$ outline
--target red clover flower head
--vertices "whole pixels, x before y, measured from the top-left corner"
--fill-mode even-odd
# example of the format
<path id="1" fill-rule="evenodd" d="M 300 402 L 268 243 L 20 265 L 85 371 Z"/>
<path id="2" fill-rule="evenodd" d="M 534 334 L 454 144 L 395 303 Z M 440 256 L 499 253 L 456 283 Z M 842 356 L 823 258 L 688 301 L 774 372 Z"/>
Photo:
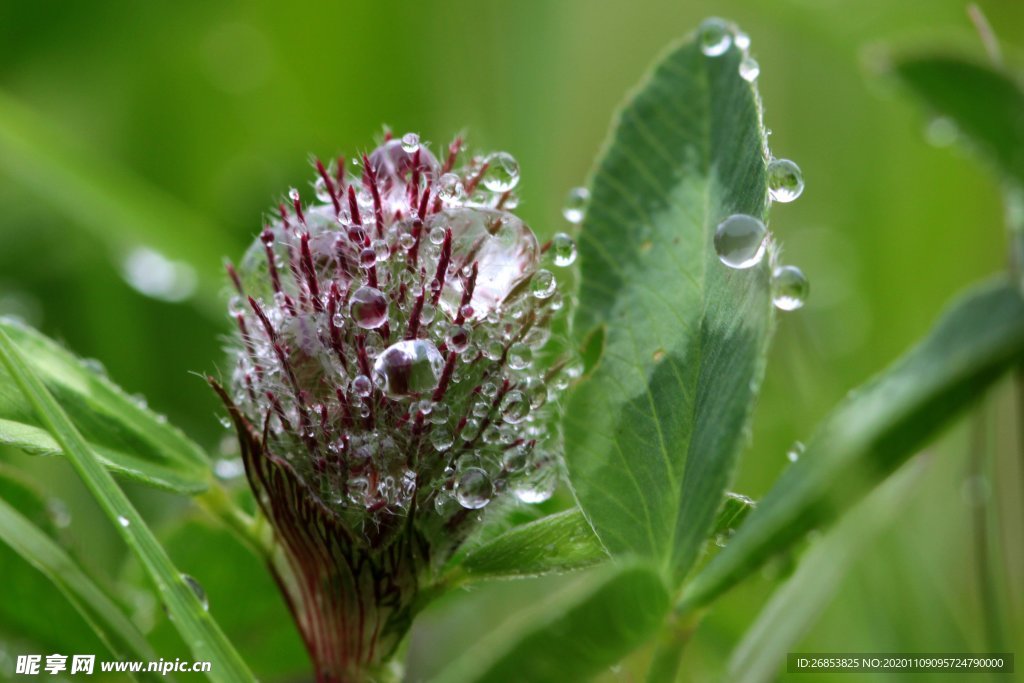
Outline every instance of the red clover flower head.
<path id="1" fill-rule="evenodd" d="M 227 266 L 236 293 L 229 304 L 237 329 L 231 351 L 230 390 L 219 389 L 239 431 L 248 480 L 274 530 L 281 556 L 274 563 L 322 680 L 341 680 L 382 660 L 407 626 L 409 606 L 422 577 L 445 561 L 480 520 L 479 510 L 503 498 L 537 503 L 552 495 L 559 465 L 558 396 L 580 369 L 566 359 L 551 332 L 565 301 L 551 267 L 572 264 L 576 247 L 564 233 L 542 246 L 528 226 L 513 213 L 520 170 L 515 159 L 504 151 L 461 161 L 461 140 L 454 140 L 442 164 L 413 133 L 390 140 L 352 164 L 316 162 L 315 201 L 307 205 L 294 188 L 237 267 Z M 366 595 L 360 583 L 366 570 L 391 589 Z M 360 614 L 358 628 L 348 617 Z"/>

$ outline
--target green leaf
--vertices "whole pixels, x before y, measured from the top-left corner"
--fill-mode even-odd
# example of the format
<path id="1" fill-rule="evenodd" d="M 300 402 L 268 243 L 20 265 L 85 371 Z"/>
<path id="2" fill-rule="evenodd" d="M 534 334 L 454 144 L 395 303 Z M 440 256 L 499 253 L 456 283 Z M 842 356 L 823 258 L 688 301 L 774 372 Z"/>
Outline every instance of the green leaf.
<path id="1" fill-rule="evenodd" d="M 137 556 L 157 590 L 164 607 L 196 660 L 211 662 L 212 666 L 208 676 L 215 681 L 250 682 L 253 677 L 245 663 L 224 636 L 217 624 L 201 604 L 127 497 L 101 463 L 84 438 L 35 372 L 28 364 L 4 328 L 0 326 L 0 360 L 37 414 L 42 424 L 53 436 L 88 489 L 133 553 Z"/>
<path id="2" fill-rule="evenodd" d="M 206 489 L 209 473 L 206 456 L 200 448 L 162 418 L 141 406 L 115 385 L 54 342 L 32 329 L 7 319 L 0 319 L 0 327 L 13 341 L 30 367 L 73 420 L 103 464 L 116 473 L 136 481 L 167 490 L 182 493 L 197 493 Z M 55 455 L 62 451 L 7 371 L 0 367 L 0 443 L 13 446 L 35 455 Z"/>
<path id="3" fill-rule="evenodd" d="M 1015 179 L 1018 184 L 1024 185 L 1024 87 L 1018 79 L 1001 69 L 957 56 L 936 54 L 894 57 L 887 64 L 888 69 L 933 111 L 954 121 L 960 131 L 971 141 L 996 165 L 1002 174 Z"/>
<path id="4" fill-rule="evenodd" d="M 619 114 L 612 136 L 591 182 L 592 196 L 580 237 L 581 287 L 574 331 L 580 346 L 604 325 L 603 355 L 591 374 L 580 381 L 568 402 L 565 432 L 570 479 L 581 507 L 605 546 L 615 555 L 635 554 L 659 561 L 677 581 L 688 573 L 711 529 L 741 446 L 763 370 L 773 319 L 768 284 L 768 259 L 748 270 L 728 269 L 716 256 L 712 239 L 718 223 L 736 212 L 763 218 L 766 207 L 765 145 L 758 96 L 753 86 L 738 75 L 739 51 L 731 50 L 721 57 L 706 57 L 691 40 L 670 52 Z"/>
<path id="5" fill-rule="evenodd" d="M 7 93 L 0 92 L 0 168 L 33 190 L 51 206 L 55 207 L 117 252 L 144 244 L 173 258 L 196 264 L 213 263 L 234 250 L 223 237 L 223 231 L 176 200 L 51 126 L 39 112 L 32 111 Z M 214 320 L 223 321 L 223 311 L 218 304 L 221 283 L 211 270 L 200 268 L 200 293 L 193 301 Z"/>
<path id="6" fill-rule="evenodd" d="M 727 545 L 685 588 L 681 610 L 702 606 L 757 569 L 767 559 L 784 550 L 810 530 L 835 518 L 906 460 L 1007 371 L 1024 359 L 1024 299 L 1004 278 L 970 290 L 952 305 L 925 339 L 884 372 L 854 392 L 834 410 L 814 434 L 801 458 L 787 469 Z"/>
<path id="7" fill-rule="evenodd" d="M 756 502 L 746 496 L 728 491 L 725 497 L 722 506 L 717 515 L 713 531 L 714 534 L 731 534 L 737 529 L 756 506 Z"/>
<path id="8" fill-rule="evenodd" d="M 730 660 L 727 680 L 737 683 L 765 683 L 776 680 L 785 664 L 786 656 L 826 608 L 849 567 L 868 549 L 871 542 L 899 513 L 920 477 L 921 463 L 913 463 L 888 479 L 860 503 L 820 540 L 816 541 L 802 558 L 796 571 L 771 597 L 734 651 Z"/>
<path id="9" fill-rule="evenodd" d="M 38 510 L 45 509 L 45 505 L 26 487 L 11 479 L 10 473 L 0 470 L 0 543 L 5 544 L 45 576 L 79 613 L 114 656 L 120 659 L 152 660 L 157 659 L 145 638 L 103 590 L 96 585 L 58 543 L 20 510 L 16 503 L 28 496 L 35 498 L 30 506 Z M 9 588 L 10 577 L 5 574 L 5 584 Z M 33 602 L 40 596 L 26 596 Z M 23 609 L 31 609 L 26 603 Z"/>
<path id="10" fill-rule="evenodd" d="M 504 624 L 469 648 L 433 681 L 439 683 L 529 681 L 533 683 L 576 681 L 585 680 L 609 667 L 650 638 L 661 624 L 669 606 L 668 593 L 659 573 L 643 565 L 613 565 L 591 573 L 550 599 L 514 615 Z"/>
<path id="11" fill-rule="evenodd" d="M 576 508 L 544 517 L 538 520 L 518 526 L 471 550 L 456 570 L 463 579 L 504 578 L 526 577 L 585 568 L 606 560 L 608 556 L 581 512 Z"/>

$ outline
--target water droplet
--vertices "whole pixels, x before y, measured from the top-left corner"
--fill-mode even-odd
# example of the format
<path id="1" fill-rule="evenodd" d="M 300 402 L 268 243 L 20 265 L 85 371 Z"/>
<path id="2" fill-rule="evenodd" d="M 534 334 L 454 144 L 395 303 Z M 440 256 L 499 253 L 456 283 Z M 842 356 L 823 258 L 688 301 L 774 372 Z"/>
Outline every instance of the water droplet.
<path id="1" fill-rule="evenodd" d="M 530 406 L 529 402 L 521 392 L 513 390 L 508 393 L 503 399 L 500 405 L 500 409 L 504 422 L 511 424 L 517 424 L 526 418 L 530 411 Z"/>
<path id="2" fill-rule="evenodd" d="M 460 433 L 460 438 L 467 442 L 476 439 L 480 432 L 481 427 L 481 423 L 479 419 L 472 417 L 467 419 Z"/>
<path id="3" fill-rule="evenodd" d="M 486 157 L 487 168 L 482 179 L 483 185 L 492 192 L 503 193 L 514 189 L 518 183 L 520 170 L 517 160 L 510 154 L 506 152 L 496 152 Z"/>
<path id="4" fill-rule="evenodd" d="M 484 507 L 490 502 L 494 491 L 492 482 L 484 470 L 474 467 L 469 467 L 462 472 L 455 486 L 456 498 L 461 506 L 468 509 L 479 509 Z"/>
<path id="5" fill-rule="evenodd" d="M 429 241 L 433 244 L 440 245 L 444 242 L 446 234 L 446 230 L 444 226 L 436 226 L 430 230 L 429 236 Z"/>
<path id="6" fill-rule="evenodd" d="M 804 444 L 796 440 L 787 453 L 787 459 L 791 462 L 796 462 L 803 454 L 805 450 Z"/>
<path id="7" fill-rule="evenodd" d="M 798 309 L 804 305 L 810 289 L 809 281 L 797 266 L 779 266 L 773 271 L 771 279 L 771 288 L 773 303 L 779 310 L 790 311 Z"/>
<path id="8" fill-rule="evenodd" d="M 925 138 L 928 143 L 936 147 L 946 147 L 955 143 L 959 136 L 959 131 L 955 122 L 946 117 L 935 117 L 925 126 Z"/>
<path id="9" fill-rule="evenodd" d="M 444 451 L 450 448 L 454 441 L 454 437 L 451 431 L 445 427 L 442 427 L 434 430 L 431 435 L 431 445 L 438 451 Z"/>
<path id="10" fill-rule="evenodd" d="M 117 516 L 117 521 L 120 526 L 127 528 L 130 524 L 130 520 L 123 516 Z"/>
<path id="11" fill-rule="evenodd" d="M 434 424 L 446 424 L 450 416 L 450 409 L 448 405 L 443 403 L 439 403 L 434 406 L 429 417 L 429 421 Z"/>
<path id="12" fill-rule="evenodd" d="M 366 286 L 362 286 L 352 295 L 349 309 L 351 317 L 360 328 L 367 329 L 376 329 L 385 323 L 388 318 L 388 306 L 386 297 L 380 290 Z"/>
<path id="13" fill-rule="evenodd" d="M 522 503 L 535 504 L 543 502 L 551 498 L 557 486 L 557 475 L 553 466 L 548 465 L 533 473 L 515 487 L 514 494 Z"/>
<path id="14" fill-rule="evenodd" d="M 47 501 L 47 509 L 50 517 L 54 524 L 58 528 L 67 528 L 70 524 L 72 519 L 70 511 L 64 502 L 56 498 L 52 498 Z"/>
<path id="15" fill-rule="evenodd" d="M 360 252 L 359 259 L 359 263 L 362 268 L 368 269 L 376 265 L 377 259 L 374 249 L 367 247 Z"/>
<path id="16" fill-rule="evenodd" d="M 293 187 L 289 189 L 288 194 L 289 199 L 293 202 L 296 202 L 300 200 L 300 194 L 298 189 Z"/>
<path id="17" fill-rule="evenodd" d="M 450 349 L 457 353 L 461 353 L 467 349 L 469 343 L 470 333 L 468 329 L 462 326 L 454 325 L 449 328 L 446 336 L 447 344 Z"/>
<path id="18" fill-rule="evenodd" d="M 748 50 L 751 44 L 751 40 L 749 35 L 743 31 L 737 30 L 733 37 L 733 41 L 737 48 L 743 51 Z"/>
<path id="19" fill-rule="evenodd" d="M 401 341 L 391 345 L 378 356 L 374 363 L 374 373 L 380 378 L 382 391 L 391 398 L 396 398 L 428 392 L 436 388 L 444 365 L 444 359 L 434 344 L 430 341 L 417 339 Z"/>
<path id="20" fill-rule="evenodd" d="M 517 370 L 528 368 L 532 361 L 532 350 L 525 343 L 517 343 L 509 347 L 507 355 L 507 362 L 510 368 Z"/>
<path id="21" fill-rule="evenodd" d="M 752 82 L 756 80 L 760 73 L 760 67 L 758 62 L 753 58 L 749 56 L 745 56 L 741 61 L 738 68 L 739 73 L 742 78 L 748 82 Z"/>
<path id="22" fill-rule="evenodd" d="M 520 444 L 506 450 L 502 457 L 502 465 L 505 470 L 511 472 L 517 472 L 523 470 L 527 465 L 530 452 L 529 447 L 524 444 Z"/>
<path id="23" fill-rule="evenodd" d="M 472 314 L 466 319 L 481 319 L 497 308 L 511 294 L 515 287 L 532 273 L 539 259 L 539 247 L 532 230 L 516 216 L 497 210 L 485 209 L 452 208 L 430 216 L 427 227 L 444 226 L 452 230 L 452 262 L 457 268 L 477 264 L 478 274 L 471 302 Z M 461 304 L 464 283 L 462 278 L 450 277 L 446 281 L 440 304 L 452 319 Z"/>
<path id="24" fill-rule="evenodd" d="M 455 204 L 463 198 L 465 191 L 463 184 L 459 176 L 453 173 L 446 173 L 438 179 L 437 196 L 447 205 Z"/>
<path id="25" fill-rule="evenodd" d="M 390 256 L 390 247 L 386 241 L 379 239 L 373 242 L 372 246 L 375 256 L 375 262 L 379 263 L 387 260 Z"/>
<path id="26" fill-rule="evenodd" d="M 181 302 L 192 296 L 198 284 L 198 278 L 194 269 L 187 263 L 171 260 L 161 253 L 146 247 L 138 247 L 127 254 L 121 264 L 121 275 L 130 286 L 143 295 L 156 299 L 171 302 Z"/>
<path id="27" fill-rule="evenodd" d="M 420 147 L 420 139 L 418 134 L 410 132 L 404 135 L 401 139 L 401 145 L 403 150 L 408 153 L 411 154 L 415 153 Z"/>
<path id="28" fill-rule="evenodd" d="M 800 169 L 793 161 L 786 159 L 774 159 L 768 163 L 767 172 L 770 195 L 773 201 L 784 203 L 792 202 L 800 196 L 804 189 L 804 183 Z"/>
<path id="29" fill-rule="evenodd" d="M 736 214 L 727 218 L 717 226 L 714 238 L 715 249 L 722 263 L 732 268 L 743 269 L 752 267 L 760 262 L 765 252 L 767 240 L 767 229 L 761 221 L 751 216 L 740 214 Z"/>
<path id="30" fill-rule="evenodd" d="M 699 42 L 702 53 L 710 57 L 716 57 L 725 54 L 731 46 L 733 41 L 732 33 L 727 22 L 719 18 L 708 18 L 703 21 L 699 28 Z"/>
<path id="31" fill-rule="evenodd" d="M 400 235 L 399 240 L 399 245 L 402 249 L 407 251 L 412 248 L 415 244 L 415 237 L 410 233 L 407 232 Z"/>
<path id="32" fill-rule="evenodd" d="M 577 251 L 575 241 L 567 233 L 561 232 L 553 236 L 550 247 L 553 257 L 554 264 L 559 267 L 566 267 L 572 265 L 576 259 Z"/>
<path id="33" fill-rule="evenodd" d="M 351 385 L 353 393 L 361 397 L 367 397 L 372 393 L 373 384 L 370 378 L 364 375 L 359 375 L 353 379 Z"/>
<path id="34" fill-rule="evenodd" d="M 221 480 L 228 481 L 235 479 L 243 475 L 245 471 L 243 461 L 239 458 L 220 458 L 215 461 L 213 469 L 216 476 Z"/>
<path id="35" fill-rule="evenodd" d="M 573 224 L 578 224 L 582 222 L 584 218 L 587 205 L 589 203 L 590 195 L 589 190 L 584 187 L 576 187 L 569 191 L 565 204 L 562 210 L 563 215 L 567 221 Z"/>
<path id="36" fill-rule="evenodd" d="M 93 358 L 86 358 L 81 360 L 81 365 L 93 374 L 106 378 L 108 377 L 108 373 L 106 367 L 100 360 Z"/>
<path id="37" fill-rule="evenodd" d="M 194 577 L 183 573 L 181 576 L 182 580 L 191 591 L 199 603 L 202 607 L 204 611 L 208 611 L 209 607 L 208 598 L 204 588 L 202 586 Z"/>
<path id="38" fill-rule="evenodd" d="M 544 268 L 536 272 L 531 282 L 531 292 L 534 297 L 538 299 L 546 299 L 552 296 L 556 290 L 557 286 L 557 282 L 553 274 Z"/>

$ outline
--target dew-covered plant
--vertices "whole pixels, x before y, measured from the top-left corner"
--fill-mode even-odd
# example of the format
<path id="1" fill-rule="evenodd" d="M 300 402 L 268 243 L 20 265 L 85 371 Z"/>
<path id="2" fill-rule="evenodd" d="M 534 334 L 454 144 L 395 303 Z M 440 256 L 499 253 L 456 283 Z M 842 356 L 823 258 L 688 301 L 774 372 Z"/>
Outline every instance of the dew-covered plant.
<path id="1" fill-rule="evenodd" d="M 546 356 L 553 320 L 565 306 L 554 274 L 544 266 L 565 267 L 575 260 L 575 243 L 563 232 L 541 246 L 531 229 L 512 212 L 520 170 L 513 156 L 503 152 L 463 159 L 460 139 L 449 145 L 443 165 L 413 133 L 386 140 L 349 172 L 342 158 L 329 169 L 317 161 L 316 203 L 304 205 L 297 189 L 257 239 L 237 269 L 228 267 L 235 290 L 231 314 L 237 323 L 229 392 L 214 381 L 236 424 L 249 483 L 274 531 L 275 552 L 272 564 L 322 680 L 356 680 L 388 659 L 409 627 L 419 587 L 440 569 L 483 519 L 480 510 L 506 496 L 533 503 L 548 499 L 554 490 L 561 447 L 555 421 L 560 394 L 579 370 L 566 354 Z"/>
<path id="2" fill-rule="evenodd" d="M 587 186 L 571 190 L 564 214 L 568 228 L 542 241 L 515 212 L 521 170 L 506 152 L 472 155 L 459 139 L 439 150 L 412 133 L 387 137 L 353 161 L 315 162 L 311 193 L 292 189 L 257 232 L 238 264 L 230 266 L 228 364 L 207 378 L 231 419 L 248 488 L 216 478 L 204 450 L 62 347 L 12 320 L 0 322 L 0 439 L 31 454 L 64 454 L 130 549 L 149 585 L 136 581 L 131 589 L 163 606 L 169 624 L 214 681 L 254 681 L 254 673 L 216 621 L 232 609 L 178 567 L 111 474 L 194 499 L 201 509 L 264 563 L 292 616 L 318 681 L 588 681 L 621 661 L 653 683 L 677 680 L 685 645 L 719 596 L 780 555 L 793 554 L 810 530 L 825 531 L 788 583 L 783 583 L 731 659 L 728 678 L 771 681 L 811 611 L 800 602 L 827 600 L 828 582 L 803 582 L 801 573 L 848 562 L 852 545 L 870 542 L 870 531 L 886 524 L 914 470 L 890 476 L 957 414 L 1024 359 L 1024 302 L 1019 267 L 961 295 L 929 334 L 891 367 L 839 403 L 760 502 L 729 490 L 750 426 L 777 312 L 802 308 L 810 290 L 806 276 L 783 260 L 774 207 L 799 199 L 805 187 L 799 166 L 772 154 L 763 121 L 750 38 L 730 21 L 706 19 L 693 36 L 671 49 L 620 112 Z M 999 69 L 904 58 L 889 65 L 945 116 L 955 117 L 1005 177 L 1015 253 L 1020 253 L 1021 128 L 992 133 L 991 120 L 1020 121 L 1024 89 Z M 38 503 L 27 486 L 0 476 L 0 538 L 47 575 L 82 615 L 113 659 L 153 661 L 160 630 L 128 616 L 38 520 Z M 402 672 L 410 628 L 426 605 L 460 587 L 484 580 L 575 573 L 437 671 Z M 986 93 L 973 93 L 971 106 L 936 85 L 955 79 L 965 89 L 992 90 L 1007 108 L 996 119 L 972 117 Z M 786 628 L 774 629 L 779 614 L 790 615 Z"/>

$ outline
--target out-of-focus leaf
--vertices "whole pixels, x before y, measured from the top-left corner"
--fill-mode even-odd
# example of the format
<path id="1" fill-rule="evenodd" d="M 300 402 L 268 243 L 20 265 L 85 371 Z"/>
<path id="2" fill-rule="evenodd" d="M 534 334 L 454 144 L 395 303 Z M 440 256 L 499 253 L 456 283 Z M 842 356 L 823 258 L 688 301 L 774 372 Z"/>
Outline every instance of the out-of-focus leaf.
<path id="1" fill-rule="evenodd" d="M 1024 87 L 1018 79 L 998 68 L 952 55 L 933 54 L 895 57 L 887 62 L 890 70 L 933 111 L 952 120 L 960 131 L 996 164 L 1001 173 L 1015 179 L 1018 184 L 1024 186 Z"/>
<path id="2" fill-rule="evenodd" d="M 552 598 L 514 615 L 504 624 L 477 642 L 434 679 L 432 683 L 441 683 L 529 681 L 533 683 L 560 683 L 585 680 L 610 666 L 651 637 L 660 625 L 669 607 L 669 596 L 659 572 L 642 565 L 614 565 L 594 571 Z"/>
<path id="3" fill-rule="evenodd" d="M 887 370 L 854 392 L 831 413 L 808 443 L 805 453 L 783 474 L 725 548 L 685 587 L 682 610 L 704 605 L 758 568 L 766 559 L 782 551 L 809 530 L 827 524 L 898 467 L 956 415 L 981 396 L 985 389 L 1024 358 L 1024 299 L 1004 278 L 973 289 L 958 299 L 941 318 L 928 336 Z"/>
<path id="4" fill-rule="evenodd" d="M 196 660 L 211 662 L 211 670 L 207 675 L 213 681 L 249 683 L 253 677 L 247 666 L 224 635 L 193 590 L 174 565 L 132 504 L 93 452 L 85 439 L 33 369 L 28 364 L 6 330 L 0 326 L 0 362 L 36 412 L 44 428 L 51 433 L 93 497 L 145 569 L 171 619 Z"/>
<path id="5" fill-rule="evenodd" d="M 29 365 L 64 409 L 70 415 L 103 464 L 118 474 L 149 485 L 180 493 L 197 493 L 205 490 L 209 477 L 206 458 L 201 449 L 174 427 L 127 395 L 118 387 L 57 344 L 30 328 L 6 319 L 0 319 L 0 327 L 13 341 Z M 29 401 L 16 385 L 9 372 L 0 367 L 0 443 L 17 447 L 33 455 L 52 455 L 61 453 L 61 447 L 47 431 Z"/>
<path id="6" fill-rule="evenodd" d="M 76 144 L 8 94 L 0 92 L 0 169 L 32 189 L 50 205 L 59 209 L 117 253 L 144 244 L 170 257 L 194 264 L 214 264 L 233 250 L 219 229 L 178 202 L 80 144 Z M 201 309 L 221 321 L 223 312 L 217 304 L 220 281 L 208 270 L 200 269 L 200 292 L 194 301 Z"/>
<path id="7" fill-rule="evenodd" d="M 114 656 L 120 659 L 155 659 L 153 651 L 143 636 L 106 593 L 89 578 L 74 559 L 45 531 L 20 510 L 27 508 L 28 513 L 44 520 L 45 503 L 32 491 L 4 470 L 0 470 L 0 543 L 4 544 L 44 575 L 79 613 Z M 15 578 L 4 572 L 6 602 L 14 602 L 20 611 L 32 613 L 37 609 L 39 601 L 47 601 L 52 591 L 27 595 L 19 591 L 12 591 Z"/>
<path id="8" fill-rule="evenodd" d="M 608 556 L 581 512 L 577 508 L 547 516 L 535 521 L 515 527 L 495 538 L 469 551 L 457 570 L 464 577 L 473 579 L 525 577 L 584 568 L 606 560 Z"/>
<path id="9" fill-rule="evenodd" d="M 908 498 L 913 486 L 919 479 L 920 467 L 912 464 L 883 483 L 822 538 L 815 543 L 801 559 L 797 570 L 772 596 L 734 651 L 729 664 L 728 680 L 737 683 L 765 683 L 776 680 L 785 664 L 786 656 L 828 605 L 846 571 L 865 550 L 886 524 L 892 521 Z"/>
<path id="10" fill-rule="evenodd" d="M 657 560 L 678 581 L 689 571 L 712 527 L 744 436 L 763 370 L 773 319 L 768 283 L 768 259 L 744 271 L 721 264 L 712 243 L 716 227 L 724 218 L 737 213 L 764 218 L 767 201 L 764 134 L 757 91 L 737 73 L 741 55 L 735 48 L 718 57 L 707 57 L 692 39 L 670 51 L 619 114 L 612 135 L 591 182 L 591 199 L 579 240 L 582 278 L 574 331 L 581 346 L 599 326 L 605 326 L 603 354 L 592 373 L 581 380 L 569 400 L 566 423 L 567 458 L 571 482 L 582 508 L 604 545 L 615 555 L 635 554 Z"/>

